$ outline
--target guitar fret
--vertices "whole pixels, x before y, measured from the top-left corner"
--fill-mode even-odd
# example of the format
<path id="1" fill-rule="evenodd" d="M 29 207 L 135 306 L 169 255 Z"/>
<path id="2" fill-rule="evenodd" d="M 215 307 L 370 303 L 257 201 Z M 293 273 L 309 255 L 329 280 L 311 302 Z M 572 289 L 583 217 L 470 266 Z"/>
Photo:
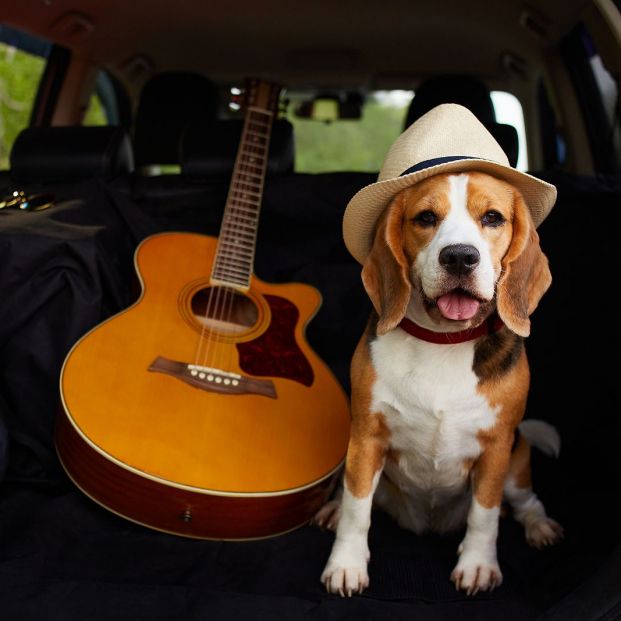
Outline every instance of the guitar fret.
<path id="1" fill-rule="evenodd" d="M 230 267 L 233 269 L 237 269 L 244 273 L 251 273 L 251 267 L 249 262 L 243 263 L 232 262 L 227 260 L 226 262 L 218 262 L 216 265 L 216 270 L 221 268 L 226 269 Z"/>
<path id="2" fill-rule="evenodd" d="M 246 265 L 237 265 L 228 261 L 218 261 L 214 266 L 216 270 L 228 270 L 236 272 L 248 276 L 252 271 L 252 267 L 250 264 Z"/>
<path id="3" fill-rule="evenodd" d="M 239 172 L 242 177 L 249 177 L 258 179 L 258 180 L 262 180 L 262 175 L 256 174 L 243 170 Z M 260 186 L 260 181 L 259 182 L 258 186 L 259 184 Z"/>
<path id="4" fill-rule="evenodd" d="M 236 231 L 234 235 L 229 236 L 234 240 L 238 238 L 243 237 L 247 238 L 250 243 L 254 244 L 255 239 L 255 235 L 251 235 L 242 231 Z M 222 234 L 227 235 L 228 233 L 222 230 Z"/>
<path id="5" fill-rule="evenodd" d="M 246 131 L 246 136 L 250 136 L 252 138 L 253 142 L 253 143 L 259 140 L 263 141 L 267 140 L 265 134 L 266 133 L 253 131 L 249 129 L 249 130 Z"/>
<path id="6" fill-rule="evenodd" d="M 267 119 L 257 118 L 257 114 L 267 114 L 258 109 L 249 109 L 249 122 L 256 123 L 264 125 L 268 125 L 271 119 Z M 273 115 L 270 113 L 266 113 L 271 117 Z"/>
<path id="7" fill-rule="evenodd" d="M 250 226 L 256 229 L 256 226 L 258 219 L 257 217 L 252 218 L 247 216 L 234 215 L 229 215 L 223 220 L 227 222 L 227 226 L 234 227 L 239 223 L 246 226 Z"/>
<path id="8" fill-rule="evenodd" d="M 215 273 L 222 273 L 227 272 L 234 276 L 241 276 L 246 278 L 250 275 L 250 271 L 248 270 L 239 269 L 234 266 L 230 265 L 217 265 L 216 268 Z"/>
<path id="9" fill-rule="evenodd" d="M 224 241 L 221 245 L 227 246 L 230 248 L 223 248 L 222 252 L 227 254 L 231 256 L 243 256 L 244 258 L 248 258 L 252 256 L 252 248 L 243 246 L 232 245 L 231 243 Z"/>
<path id="10" fill-rule="evenodd" d="M 257 205 L 261 204 L 261 194 L 259 194 L 251 193 L 255 195 L 253 196 L 243 197 L 246 198 L 251 198 L 256 201 Z M 249 191 L 238 188 L 230 191 L 230 194 L 243 194 L 248 192 Z"/>
<path id="11" fill-rule="evenodd" d="M 256 204 L 259 205 L 261 200 L 261 194 L 257 193 L 244 189 L 236 189 L 231 191 L 232 194 L 241 195 L 233 197 L 241 200 L 245 200 L 250 199 L 256 201 Z"/>
<path id="12" fill-rule="evenodd" d="M 223 229 L 227 228 L 229 231 L 234 230 L 236 233 L 239 228 L 245 229 L 249 231 L 256 231 L 256 225 L 252 225 L 241 222 L 235 223 L 231 223 L 225 219 Z"/>
<path id="13" fill-rule="evenodd" d="M 240 240 L 236 240 L 232 242 L 225 239 L 222 236 L 219 240 L 219 244 L 225 247 L 224 250 L 226 252 L 234 252 L 247 253 L 252 254 L 252 244 L 246 246 L 245 243 Z M 228 251 L 226 247 L 231 248 Z"/>
<path id="14" fill-rule="evenodd" d="M 273 115 L 271 111 L 263 109 L 253 107 L 249 107 L 247 108 L 249 116 L 255 116 L 258 114 L 269 117 L 270 118 L 270 120 Z"/>
<path id="15" fill-rule="evenodd" d="M 238 212 L 246 214 L 256 215 L 257 214 L 257 210 L 253 210 L 249 209 L 231 203 L 227 206 L 230 208 L 231 212 Z"/>
<path id="16" fill-rule="evenodd" d="M 243 276 L 247 278 L 252 273 L 252 269 L 250 267 L 246 267 L 242 268 L 238 266 L 231 263 L 226 263 L 218 262 L 215 266 L 215 270 L 221 272 L 230 272 L 238 276 Z"/>
<path id="17" fill-rule="evenodd" d="M 235 187 L 239 183 L 243 183 L 252 187 L 258 190 L 260 190 L 263 183 L 262 181 L 257 179 L 257 175 L 250 175 L 244 172 L 239 172 L 235 177 L 235 179 L 231 185 L 231 186 Z"/>
<path id="18" fill-rule="evenodd" d="M 245 268 L 249 267 L 252 261 L 252 256 L 244 257 L 239 257 L 232 255 L 224 255 L 223 253 L 222 257 L 218 257 L 216 260 L 216 265 L 234 263 L 238 264 Z"/>
<path id="19" fill-rule="evenodd" d="M 251 199 L 247 200 L 240 198 L 233 198 L 229 204 L 231 210 L 239 210 L 241 217 L 251 215 L 249 216 L 258 217 L 260 204 L 251 202 Z"/>
<path id="20" fill-rule="evenodd" d="M 253 186 L 257 189 L 260 189 L 263 184 L 262 176 L 251 173 L 244 171 L 239 171 L 238 176 L 239 180 L 243 181 L 247 184 Z"/>
<path id="21" fill-rule="evenodd" d="M 247 144 L 241 149 L 242 156 L 247 154 L 245 152 L 254 156 L 258 155 L 264 158 L 267 152 L 267 146 L 263 146 L 251 144 Z"/>
<path id="22" fill-rule="evenodd" d="M 268 130 L 269 124 L 265 124 L 254 121 L 250 121 L 248 125 L 248 130 L 253 132 L 264 137 L 268 137 Z"/>
<path id="23" fill-rule="evenodd" d="M 239 198 L 234 198 L 230 200 L 232 200 L 233 204 L 237 207 L 236 203 L 242 203 L 245 205 L 249 205 L 258 208 L 260 205 L 260 203 L 254 203 L 249 200 L 247 200 Z"/>
<path id="24" fill-rule="evenodd" d="M 246 213 L 252 215 L 258 215 L 260 208 L 260 201 L 253 202 L 254 198 L 250 197 L 247 199 L 239 197 L 232 197 L 229 202 L 230 209 L 234 210 L 238 210 L 242 213 Z"/>
<path id="25" fill-rule="evenodd" d="M 253 190 L 260 189 L 255 186 L 249 186 L 252 188 L 251 190 L 247 189 L 248 184 L 239 183 L 237 188 L 232 189 L 230 193 L 237 194 L 241 194 L 245 198 L 247 194 L 251 194 L 252 196 L 256 196 L 259 201 L 261 200 L 261 192 L 256 192 Z"/>
<path id="26" fill-rule="evenodd" d="M 231 185 L 233 189 L 238 190 L 242 187 L 248 188 L 251 191 L 261 190 L 262 186 L 263 185 L 261 181 L 256 181 L 252 178 L 243 174 L 237 174 Z"/>
<path id="27" fill-rule="evenodd" d="M 240 161 L 239 166 L 239 170 L 247 172 L 251 172 L 251 173 L 261 177 L 262 180 L 262 167 L 250 164 L 244 161 Z"/>
<path id="28" fill-rule="evenodd" d="M 226 258 L 226 261 L 232 261 L 245 264 L 247 265 L 251 263 L 252 259 L 252 254 L 246 255 L 240 255 L 236 253 L 224 252 L 221 256 Z M 216 260 L 216 264 L 221 260 L 219 256 Z"/>
<path id="29" fill-rule="evenodd" d="M 251 260 L 253 253 L 252 248 L 248 247 L 236 247 L 232 248 L 231 245 L 226 242 L 223 244 L 230 246 L 227 248 L 221 248 L 219 254 L 230 257 L 235 258 L 239 258 L 245 260 Z M 216 257 L 216 261 L 218 260 Z"/>
<path id="30" fill-rule="evenodd" d="M 241 162 L 249 161 L 252 164 L 258 166 L 262 172 L 265 168 L 267 157 L 267 149 L 257 149 L 249 148 L 244 150 L 241 155 Z"/>
<path id="31" fill-rule="evenodd" d="M 258 158 L 256 154 L 248 155 L 242 154 L 240 157 L 240 161 L 244 161 L 244 157 L 250 164 L 256 164 L 256 166 L 263 170 L 265 161 L 265 156 Z"/>
<path id="32" fill-rule="evenodd" d="M 254 176 L 248 175 L 245 173 L 237 173 L 235 177 L 231 184 L 232 188 L 236 189 L 240 186 L 245 186 L 251 191 L 261 190 L 263 183 L 259 180 L 255 180 Z"/>
<path id="33" fill-rule="evenodd" d="M 237 222 L 241 222 L 243 225 L 245 222 L 249 222 L 255 227 L 258 219 L 258 211 L 253 214 L 246 215 L 229 213 L 225 215 L 222 222 L 230 226 L 235 226 Z"/>

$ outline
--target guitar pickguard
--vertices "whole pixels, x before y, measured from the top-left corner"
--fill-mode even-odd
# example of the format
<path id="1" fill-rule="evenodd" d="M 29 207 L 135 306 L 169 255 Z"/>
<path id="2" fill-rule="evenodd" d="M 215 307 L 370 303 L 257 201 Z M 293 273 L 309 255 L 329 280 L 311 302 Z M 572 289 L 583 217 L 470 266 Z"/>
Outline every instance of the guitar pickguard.
<path id="1" fill-rule="evenodd" d="M 236 344 L 239 354 L 239 365 L 244 372 L 257 376 L 279 377 L 293 380 L 310 387 L 315 379 L 313 369 L 295 340 L 295 328 L 299 319 L 299 311 L 293 303 L 282 297 L 271 295 L 264 296 L 270 308 L 272 317 L 271 322 L 267 330 L 254 340 Z"/>

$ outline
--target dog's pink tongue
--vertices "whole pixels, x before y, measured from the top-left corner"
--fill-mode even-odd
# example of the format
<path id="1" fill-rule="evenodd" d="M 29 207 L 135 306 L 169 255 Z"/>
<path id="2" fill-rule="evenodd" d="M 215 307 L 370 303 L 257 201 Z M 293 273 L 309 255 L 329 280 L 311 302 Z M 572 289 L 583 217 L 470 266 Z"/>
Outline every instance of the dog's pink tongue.
<path id="1" fill-rule="evenodd" d="M 437 304 L 441 313 L 445 318 L 453 320 L 467 320 L 473 317 L 478 310 L 480 303 L 475 299 L 465 294 L 457 292 L 450 292 L 437 299 Z"/>

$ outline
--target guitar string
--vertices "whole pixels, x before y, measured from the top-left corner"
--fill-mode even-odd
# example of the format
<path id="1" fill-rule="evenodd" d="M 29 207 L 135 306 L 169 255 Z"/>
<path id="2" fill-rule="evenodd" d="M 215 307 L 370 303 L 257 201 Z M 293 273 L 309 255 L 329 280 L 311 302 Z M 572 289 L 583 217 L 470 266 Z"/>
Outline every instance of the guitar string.
<path id="1" fill-rule="evenodd" d="M 233 300 L 234 296 L 234 288 L 225 285 L 221 285 L 216 288 L 214 311 L 210 316 L 214 321 L 212 334 L 207 344 L 205 355 L 205 365 L 214 368 L 223 368 L 223 353 L 231 350 L 221 342 L 217 335 L 218 328 L 225 329 L 221 322 L 228 322 L 230 317 L 225 317 L 228 299 Z M 239 229 L 238 217 L 233 211 L 233 196 L 227 196 L 227 203 L 223 219 L 223 223 L 219 239 L 227 237 L 235 239 L 235 234 L 231 235 L 235 228 Z M 230 194 L 235 191 L 235 184 L 239 176 L 240 163 L 243 159 L 243 148 L 246 143 L 248 121 L 246 120 L 242 129 L 241 146 L 235 162 L 233 174 L 233 182 L 231 186 Z M 220 268 L 226 270 L 226 262 L 225 264 Z"/>
<path id="2" fill-rule="evenodd" d="M 254 182 L 251 178 L 249 183 L 248 174 L 250 170 L 260 168 L 262 180 L 264 176 L 267 157 L 267 144 L 269 139 L 270 125 L 270 116 L 266 120 L 266 126 L 260 130 L 261 135 L 258 140 L 249 140 L 248 134 L 253 126 L 256 133 L 256 128 L 262 120 L 262 115 L 257 115 L 256 111 L 250 111 L 244 129 L 246 135 L 243 143 L 247 152 L 242 154 L 240 161 L 240 181 L 243 186 L 249 185 L 255 189 Z M 261 182 L 256 193 L 260 201 L 255 205 L 256 197 L 252 202 L 253 206 L 252 223 L 254 230 L 254 243 L 256 243 L 261 198 L 263 189 Z M 252 252 L 249 262 L 248 279 L 249 288 L 252 278 L 252 272 L 254 252 Z M 228 353 L 226 363 L 228 369 L 233 362 L 234 348 L 227 349 Z M 245 226 L 242 222 L 241 209 L 236 209 L 237 217 L 235 223 L 238 227 Z M 227 311 L 227 322 L 230 322 L 232 310 L 232 302 Z M 248 195 L 243 188 L 239 188 L 237 193 L 243 197 Z M 260 157 L 261 165 L 257 166 L 256 162 Z"/>
<path id="3" fill-rule="evenodd" d="M 210 340 L 207 335 L 207 331 L 214 291 L 214 288 L 210 283 L 207 288 L 207 298 L 205 306 L 205 311 L 202 316 L 201 327 L 201 332 L 198 341 L 194 360 L 194 364 L 198 366 L 200 364 L 201 356 L 201 351 L 205 343 L 206 345 L 206 352 L 208 348 Z M 217 249 L 216 251 L 216 257 L 217 255 Z"/>
<path id="4" fill-rule="evenodd" d="M 200 315 L 197 308 L 197 313 L 194 315 L 198 318 L 202 318 L 202 321 L 200 321 L 201 329 L 196 348 L 194 359 L 194 365 L 198 365 L 199 363 L 202 346 L 205 340 L 206 324 L 211 295 L 211 289 L 208 288 L 207 298 L 205 306 L 205 311 L 204 315 Z M 198 291 L 197 293 L 194 295 L 198 295 Z"/>
<path id="5" fill-rule="evenodd" d="M 216 334 L 219 321 L 230 325 L 233 305 L 237 292 L 234 287 L 220 285 L 215 287 L 210 287 L 205 315 L 196 355 L 197 364 L 210 320 L 214 320 L 210 327 L 205 349 L 204 366 L 215 368 L 229 369 L 234 348 L 223 346 Z M 227 205 L 231 209 L 225 211 L 222 230 L 219 241 L 228 233 L 244 226 L 241 221 L 240 210 L 233 205 L 234 197 L 229 200 L 227 196 Z M 265 119 L 265 135 L 261 136 L 262 144 L 255 144 L 251 146 L 262 148 L 259 156 L 262 161 L 262 165 L 253 167 L 261 169 L 263 178 L 265 173 L 272 117 L 268 112 Z M 239 187 L 239 183 L 244 181 L 241 168 L 253 163 L 251 158 L 258 159 L 254 153 L 252 157 L 241 148 L 235 166 L 234 179 L 239 178 L 237 186 L 233 185 L 231 189 L 238 194 L 243 194 L 243 190 Z M 255 111 L 249 111 L 243 127 L 242 142 L 242 148 L 251 143 L 247 140 L 249 128 L 253 120 L 252 116 Z M 254 207 L 256 213 L 254 214 L 255 240 L 260 204 Z M 253 274 L 248 273 L 248 285 Z M 262 194 L 262 182 L 258 195 Z M 259 122 L 255 117 L 254 124 Z"/>
<path id="6" fill-rule="evenodd" d="M 257 158 L 257 154 L 253 151 L 253 147 L 262 146 L 252 144 L 256 141 L 249 140 L 249 133 L 253 125 L 257 126 L 256 111 L 250 110 L 244 125 L 244 134 L 242 143 L 244 150 L 240 152 L 239 173 L 238 177 L 239 183 L 235 193 L 243 197 L 248 195 L 241 186 L 253 185 L 248 183 L 248 179 L 243 177 L 246 172 L 246 178 L 250 166 L 254 166 L 254 162 Z M 239 204 L 235 211 L 235 217 L 232 224 L 240 230 L 242 226 L 249 226 L 242 222 L 242 213 Z M 253 207 L 254 213 L 252 214 L 255 242 L 258 224 L 258 214 L 260 205 L 255 205 L 253 200 Z M 230 325 L 233 306 L 233 301 L 237 292 L 233 290 L 226 313 L 226 320 Z M 230 347 L 226 350 L 228 354 L 225 361 L 226 368 L 230 369 L 233 361 L 234 351 L 235 348 Z M 252 275 L 252 252 L 248 267 L 248 286 L 250 287 Z M 265 154 L 261 153 L 260 157 L 265 158 Z M 259 188 L 259 196 L 261 188 Z M 246 220 L 250 219 L 245 217 Z"/>

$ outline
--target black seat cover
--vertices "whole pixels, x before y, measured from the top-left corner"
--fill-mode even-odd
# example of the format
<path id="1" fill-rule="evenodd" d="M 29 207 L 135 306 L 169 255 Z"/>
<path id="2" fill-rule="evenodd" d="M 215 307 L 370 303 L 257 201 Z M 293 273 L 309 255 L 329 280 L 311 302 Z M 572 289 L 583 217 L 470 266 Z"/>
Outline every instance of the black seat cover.
<path id="1" fill-rule="evenodd" d="M 169 72 L 156 75 L 147 82 L 142 90 L 135 122 L 134 143 L 136 162 L 137 166 L 157 164 L 178 164 L 180 160 L 180 140 L 184 130 L 189 124 L 216 119 L 218 104 L 218 96 L 216 87 L 209 79 L 199 74 L 184 72 Z"/>
<path id="2" fill-rule="evenodd" d="M 183 136 L 181 165 L 183 174 L 192 177 L 219 178 L 231 176 L 243 126 L 243 120 L 235 120 L 221 120 L 206 124 L 188 127 Z M 267 175 L 281 175 L 293 172 L 294 164 L 294 137 L 292 124 L 284 119 L 278 119 L 272 126 L 267 168 Z"/>
<path id="3" fill-rule="evenodd" d="M 26 183 L 50 183 L 74 181 L 90 178 L 110 179 L 131 172 L 133 168 L 133 154 L 128 135 L 123 128 L 114 126 L 98 127 L 66 126 L 62 127 L 36 127 L 24 129 L 18 136 L 10 154 L 11 180 Z"/>

